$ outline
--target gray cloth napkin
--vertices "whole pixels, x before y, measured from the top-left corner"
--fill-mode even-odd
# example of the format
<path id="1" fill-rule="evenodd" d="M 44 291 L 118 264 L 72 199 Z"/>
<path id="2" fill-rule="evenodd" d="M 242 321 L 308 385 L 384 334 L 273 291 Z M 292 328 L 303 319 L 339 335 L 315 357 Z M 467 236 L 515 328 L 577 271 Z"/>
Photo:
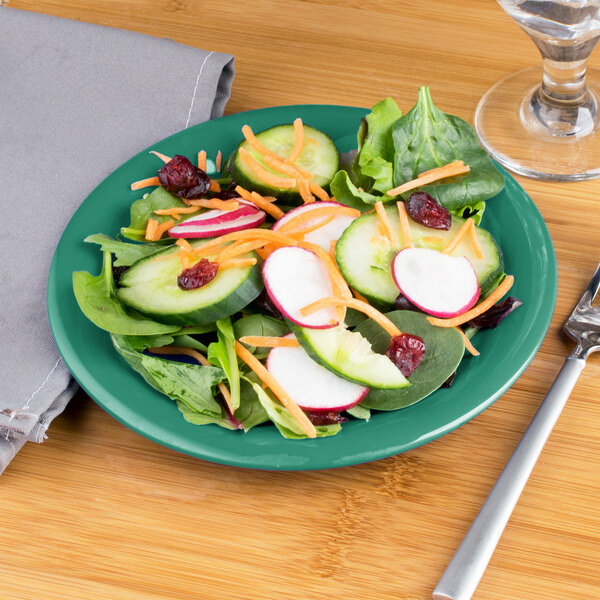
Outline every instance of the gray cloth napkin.
<path id="1" fill-rule="evenodd" d="M 96 185 L 128 158 L 157 141 L 184 128 L 221 115 L 228 99 L 234 73 L 232 56 L 179 45 L 169 40 L 17 10 L 0 6 L 0 200 L 2 211 L 0 243 L 0 320 L 4 349 L 0 370 L 0 474 L 26 441 L 42 442 L 51 420 L 62 411 L 78 387 L 59 356 L 50 331 L 46 310 L 47 277 L 54 249 L 71 215 Z"/>

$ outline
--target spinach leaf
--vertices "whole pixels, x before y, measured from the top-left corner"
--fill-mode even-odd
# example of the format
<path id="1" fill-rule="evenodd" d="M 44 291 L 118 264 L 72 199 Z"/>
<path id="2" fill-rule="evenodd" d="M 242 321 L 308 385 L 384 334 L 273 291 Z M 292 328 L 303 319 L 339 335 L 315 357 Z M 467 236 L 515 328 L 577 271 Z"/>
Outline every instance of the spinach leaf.
<path id="1" fill-rule="evenodd" d="M 373 106 L 372 110 L 361 124 L 358 137 L 359 145 L 359 151 L 354 164 L 354 172 L 357 177 L 357 181 L 361 187 L 370 191 L 374 190 L 383 194 L 394 187 L 393 182 L 393 167 L 395 150 L 392 138 L 392 128 L 395 122 L 402 116 L 402 112 L 394 100 L 389 97 Z"/>
<path id="2" fill-rule="evenodd" d="M 330 184 L 330 189 L 332 194 L 338 202 L 361 211 L 365 211 L 372 210 L 372 207 L 376 202 L 390 200 L 387 196 L 374 195 L 368 192 L 362 191 L 353 183 L 347 171 L 341 169 L 335 175 Z"/>
<path id="3" fill-rule="evenodd" d="M 288 439 L 307 439 L 306 435 L 297 422 L 285 407 L 281 405 L 279 401 L 274 398 L 269 391 L 263 389 L 261 385 L 250 380 L 246 379 L 251 386 L 269 418 L 276 426 L 282 435 Z M 317 437 L 325 437 L 337 434 L 342 429 L 340 424 L 323 426 L 316 426 Z"/>
<path id="4" fill-rule="evenodd" d="M 156 215 L 153 211 L 161 209 L 167 209 L 175 207 L 185 208 L 186 206 L 181 199 L 167 191 L 162 187 L 157 187 L 154 191 L 138 200 L 133 203 L 130 210 L 131 218 L 131 222 L 129 226 L 121 229 L 121 233 L 124 237 L 138 241 L 144 241 L 147 223 L 149 218 L 153 218 L 160 223 L 165 222 L 172 217 L 161 215 Z M 159 244 L 172 243 L 175 241 L 170 239 L 165 239 Z M 185 215 L 188 217 L 193 215 Z"/>
<path id="5" fill-rule="evenodd" d="M 161 244 L 146 243 L 142 244 L 133 244 L 119 241 L 101 233 L 91 235 L 85 238 L 84 242 L 100 244 L 102 252 L 110 252 L 115 255 L 115 259 L 114 266 L 129 266 L 140 259 L 154 254 L 165 247 Z"/>
<path id="6" fill-rule="evenodd" d="M 118 336 L 123 344 L 132 350 L 141 351 L 147 348 L 164 346 L 173 344 L 174 339 L 173 334 L 145 335 L 130 335 Z"/>
<path id="7" fill-rule="evenodd" d="M 345 411 L 355 418 L 366 420 L 366 421 L 370 420 L 371 414 L 370 409 L 365 407 L 359 404 Z"/>
<path id="8" fill-rule="evenodd" d="M 240 406 L 240 378 L 236 352 L 235 351 L 235 336 L 231 320 L 228 316 L 227 318 L 216 321 L 218 341 L 210 344 L 208 348 L 208 361 L 222 368 L 228 378 L 231 397 L 231 401 L 234 411 Z"/>
<path id="9" fill-rule="evenodd" d="M 410 311 L 393 311 L 385 314 L 400 330 L 417 335 L 425 342 L 425 354 L 421 363 L 409 378 L 410 386 L 399 390 L 391 390 L 371 389 L 361 404 L 362 407 L 380 410 L 395 410 L 409 406 L 419 401 L 440 387 L 456 369 L 464 354 L 464 343 L 459 333 L 454 328 L 444 328 L 432 326 L 426 319 L 426 315 Z M 360 325 L 356 330 L 371 342 L 374 352 L 385 353 L 389 345 L 390 336 L 377 324 L 370 319 Z"/>
<path id="10" fill-rule="evenodd" d="M 73 272 L 73 288 L 75 296 L 80 308 L 87 318 L 100 328 L 114 334 L 127 335 L 155 335 L 173 332 L 181 328 L 177 325 L 168 325 L 155 322 L 132 311 L 128 312 L 117 298 L 115 294 L 115 286 L 112 271 L 112 260 L 111 253 L 104 251 L 103 256 L 103 266 L 100 275 L 94 276 L 84 271 Z"/>
<path id="11" fill-rule="evenodd" d="M 394 184 L 399 185 L 417 177 L 419 173 L 438 167 L 456 160 L 463 160 L 470 168 L 470 172 L 460 176 L 444 179 L 422 187 L 419 190 L 428 192 L 452 212 L 473 205 L 499 194 L 504 184 L 503 176 L 495 167 L 489 156 L 479 144 L 475 133 L 470 124 L 456 116 L 445 114 L 434 105 L 428 87 L 421 87 L 416 105 L 405 115 L 397 120 L 393 127 L 393 141 L 396 152 L 394 162 Z"/>

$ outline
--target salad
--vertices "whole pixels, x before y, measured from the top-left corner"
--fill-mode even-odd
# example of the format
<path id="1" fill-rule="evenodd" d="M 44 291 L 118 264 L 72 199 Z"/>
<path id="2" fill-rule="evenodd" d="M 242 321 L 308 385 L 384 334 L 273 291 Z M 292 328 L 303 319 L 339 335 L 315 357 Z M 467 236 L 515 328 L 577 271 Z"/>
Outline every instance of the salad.
<path id="1" fill-rule="evenodd" d="M 195 160 L 153 152 L 162 164 L 156 175 L 133 183 L 131 189 L 152 190 L 130 205 L 131 220 L 113 237 L 98 232 L 84 240 L 99 245 L 103 258 L 100 276 L 81 271 L 73 274 L 73 291 L 85 317 L 110 334 L 115 351 L 151 386 L 173 400 L 187 421 L 244 430 L 271 421 L 286 439 L 313 438 L 337 434 L 348 419 L 369 419 L 372 410 L 397 410 L 418 402 L 440 387 L 450 386 L 460 364 L 479 354 L 470 339 L 481 327 L 494 327 L 521 303 L 507 295 L 514 278 L 504 273 L 501 249 L 481 224 L 486 202 L 503 188 L 503 178 L 480 146 L 469 124 L 436 108 L 426 87 L 420 90 L 417 104 L 405 116 L 390 97 L 374 106 L 358 128 L 358 150 L 341 156 L 330 137 L 298 119 L 257 133 L 243 126 L 238 147 L 223 162 L 220 151 L 213 161 L 201 150 Z"/>

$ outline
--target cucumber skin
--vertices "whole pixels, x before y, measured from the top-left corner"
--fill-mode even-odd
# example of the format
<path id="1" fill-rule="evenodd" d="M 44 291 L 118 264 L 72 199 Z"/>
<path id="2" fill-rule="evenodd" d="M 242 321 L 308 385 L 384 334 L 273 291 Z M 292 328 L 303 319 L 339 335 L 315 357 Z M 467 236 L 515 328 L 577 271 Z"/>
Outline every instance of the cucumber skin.
<path id="1" fill-rule="evenodd" d="M 236 313 L 244 308 L 257 297 L 263 290 L 263 283 L 260 269 L 258 265 L 254 265 L 250 270 L 247 278 L 230 294 L 218 302 L 202 308 L 184 313 L 166 315 L 146 310 L 142 311 L 137 307 L 130 307 L 156 321 L 168 324 L 189 325 L 206 325 Z"/>
<path id="2" fill-rule="evenodd" d="M 410 382 L 406 380 L 405 384 L 401 386 L 375 386 L 370 382 L 356 377 L 352 378 L 341 372 L 332 368 L 331 364 L 323 360 L 314 347 L 308 337 L 307 337 L 303 328 L 286 319 L 291 330 L 300 344 L 310 357 L 316 362 L 342 378 L 352 382 L 361 384 L 374 389 L 402 389 L 409 386 Z"/>
<path id="3" fill-rule="evenodd" d="M 244 139 L 238 146 L 234 152 L 227 157 L 223 164 L 223 173 L 229 174 L 234 181 L 240 186 L 249 190 L 258 192 L 262 195 L 275 196 L 284 203 L 288 204 L 293 207 L 298 206 L 303 204 L 303 199 L 297 191 L 292 191 L 287 188 L 276 188 L 250 178 L 243 172 L 239 168 L 236 163 L 239 147 L 246 143 Z M 339 169 L 339 152 L 338 150 L 337 160 L 337 164 L 330 181 L 320 185 L 322 188 L 329 193 L 329 185 L 335 174 Z M 283 125 L 290 125 L 286 123 L 273 126 L 255 135 L 258 136 L 267 131 Z M 335 149 L 335 144 L 328 135 L 321 131 L 311 128 L 330 140 Z M 311 126 L 305 125 L 305 129 Z"/>
<path id="4" fill-rule="evenodd" d="M 360 227 L 359 223 L 361 219 L 369 218 L 374 219 L 378 217 L 374 214 L 363 215 L 355 220 L 346 230 L 342 235 L 336 246 L 336 261 L 342 273 L 352 287 L 356 289 L 369 300 L 379 306 L 383 311 L 388 310 L 394 305 L 392 300 L 373 293 L 363 287 L 360 282 L 350 280 L 343 267 L 344 261 L 342 256 L 344 244 L 344 237 L 348 238 L 352 235 L 351 231 L 353 227 Z M 480 297 L 483 297 L 488 288 L 493 285 L 497 278 L 503 273 L 504 263 L 502 250 L 495 240 L 491 233 L 484 229 L 477 227 L 477 231 L 482 231 L 493 243 L 497 252 L 498 264 L 496 268 L 492 271 L 479 283 L 480 291 Z M 396 214 L 396 210 L 395 206 L 389 206 L 385 208 L 389 217 Z M 453 216 L 452 218 L 453 222 L 466 220 Z M 438 235 L 434 229 L 431 229 L 431 236 Z"/>

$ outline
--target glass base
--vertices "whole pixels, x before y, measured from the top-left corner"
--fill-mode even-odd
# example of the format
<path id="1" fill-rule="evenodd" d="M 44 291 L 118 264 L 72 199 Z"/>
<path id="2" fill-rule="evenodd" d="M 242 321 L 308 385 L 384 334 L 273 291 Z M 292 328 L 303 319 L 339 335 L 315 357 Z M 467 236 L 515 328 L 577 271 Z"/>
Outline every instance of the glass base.
<path id="1" fill-rule="evenodd" d="M 553 132 L 542 125 L 532 127 L 529 101 L 542 80 L 542 68 L 532 67 L 511 75 L 491 87 L 479 102 L 475 115 L 475 127 L 481 144 L 492 157 L 506 168 L 520 175 L 540 179 L 560 181 L 584 180 L 600 177 L 600 130 L 597 124 L 585 127 L 586 135 L 568 135 Z M 588 69 L 586 79 L 588 90 L 596 99 L 600 99 L 600 71 Z M 527 128 L 523 121 L 529 122 Z"/>

